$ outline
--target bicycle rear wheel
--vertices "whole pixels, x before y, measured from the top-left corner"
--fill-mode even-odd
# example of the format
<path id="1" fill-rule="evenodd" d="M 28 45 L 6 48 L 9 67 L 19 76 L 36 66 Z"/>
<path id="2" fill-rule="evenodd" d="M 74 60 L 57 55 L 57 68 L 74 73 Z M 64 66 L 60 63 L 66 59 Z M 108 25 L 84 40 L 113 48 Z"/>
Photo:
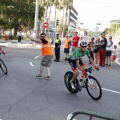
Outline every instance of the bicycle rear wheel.
<path id="1" fill-rule="evenodd" d="M 71 93 L 76 94 L 79 90 L 77 86 L 76 85 L 76 89 L 72 89 L 70 82 L 70 81 L 72 78 L 74 74 L 75 73 L 73 73 L 70 71 L 69 71 L 65 73 L 64 80 L 65 84 L 67 88 Z M 76 79 L 77 84 L 78 82 L 78 80 Z"/>
<path id="2" fill-rule="evenodd" d="M 4 74 L 7 75 L 8 73 L 7 67 L 6 66 L 2 59 L 0 59 L 0 67 Z"/>
<path id="3" fill-rule="evenodd" d="M 97 100 L 101 99 L 102 95 L 102 91 L 101 86 L 97 79 L 92 76 L 88 76 L 89 79 L 86 80 L 86 88 L 88 93 L 92 99 Z"/>

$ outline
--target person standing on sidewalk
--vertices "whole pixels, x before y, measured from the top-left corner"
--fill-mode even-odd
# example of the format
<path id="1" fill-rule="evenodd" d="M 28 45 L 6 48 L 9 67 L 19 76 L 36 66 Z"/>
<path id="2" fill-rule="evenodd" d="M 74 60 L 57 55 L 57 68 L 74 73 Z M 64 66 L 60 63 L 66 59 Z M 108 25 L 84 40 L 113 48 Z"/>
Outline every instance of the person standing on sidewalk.
<path id="1" fill-rule="evenodd" d="M 100 64 L 98 64 L 102 67 L 105 67 L 105 63 L 106 53 L 107 39 L 105 37 L 105 33 L 102 33 L 101 36 L 102 38 L 99 45 L 100 45 L 100 51 L 99 49 L 100 59 Z"/>
<path id="2" fill-rule="evenodd" d="M 78 37 L 78 32 L 75 32 L 75 37 L 74 35 L 72 42 L 71 40 L 72 44 L 72 52 L 78 47 L 78 43 L 80 39 L 80 37 Z"/>
<path id="3" fill-rule="evenodd" d="M 66 56 L 66 58 L 64 60 L 68 61 L 69 56 L 69 52 L 70 44 L 71 43 L 70 39 L 68 35 L 66 35 L 66 38 L 64 42 L 64 52 Z"/>
<path id="4" fill-rule="evenodd" d="M 53 61 L 60 62 L 60 49 L 61 41 L 59 37 L 59 34 L 56 35 L 55 44 L 55 55 L 56 59 Z"/>
<path id="5" fill-rule="evenodd" d="M 101 38 L 97 37 L 95 43 L 94 52 L 95 58 L 95 62 L 98 66 L 99 64 L 99 58 L 100 60 L 99 50 L 100 46 L 99 48 L 100 39 Z"/>
<path id="6" fill-rule="evenodd" d="M 109 36 L 109 40 L 108 44 L 106 48 L 106 65 L 110 66 L 111 64 L 111 58 L 113 46 L 112 36 Z"/>
<path id="7" fill-rule="evenodd" d="M 41 33 L 40 35 L 40 39 L 34 39 L 34 38 L 29 36 L 29 34 L 28 36 L 27 34 L 28 38 L 37 43 L 41 43 L 41 47 L 42 57 L 43 55 L 40 68 L 40 74 L 36 75 L 36 78 L 38 78 L 42 79 L 43 78 L 42 73 L 43 75 L 43 71 L 45 66 L 47 70 L 47 75 L 48 76 L 44 77 L 46 79 L 51 79 L 50 71 L 50 67 L 52 63 L 53 53 L 53 51 L 50 40 L 47 38 L 45 33 Z"/>
<path id="8" fill-rule="evenodd" d="M 94 42 L 95 38 L 93 37 L 92 36 L 91 40 L 88 45 L 88 48 L 90 55 L 94 61 L 94 51 L 93 53 L 94 49 L 94 45 L 95 43 Z M 90 60 L 89 63 L 90 64 L 91 64 Z"/>
<path id="9" fill-rule="evenodd" d="M 9 36 L 9 40 L 12 40 L 12 32 L 10 30 Z"/>
<path id="10" fill-rule="evenodd" d="M 18 34 L 18 42 L 21 42 L 22 37 L 22 33 L 21 30 Z"/>

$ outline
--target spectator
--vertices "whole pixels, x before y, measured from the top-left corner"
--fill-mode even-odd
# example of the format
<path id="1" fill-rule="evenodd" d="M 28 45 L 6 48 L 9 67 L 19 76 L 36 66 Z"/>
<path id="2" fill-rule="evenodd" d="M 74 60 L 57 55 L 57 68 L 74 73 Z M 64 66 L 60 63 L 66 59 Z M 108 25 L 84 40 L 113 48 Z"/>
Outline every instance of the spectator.
<path id="1" fill-rule="evenodd" d="M 112 51 L 112 61 L 113 63 L 116 59 L 116 54 L 118 50 L 116 45 L 114 45 L 114 47 Z"/>
<path id="2" fill-rule="evenodd" d="M 94 52 L 93 54 L 94 48 L 94 39 L 96 38 L 92 37 L 91 40 L 88 45 L 88 49 L 91 57 L 94 61 Z M 90 60 L 89 63 L 90 64 L 91 64 Z"/>
<path id="3" fill-rule="evenodd" d="M 99 45 L 100 45 L 100 52 L 99 50 L 100 54 L 100 65 L 101 67 L 105 67 L 105 63 L 106 51 L 107 39 L 105 37 L 105 33 L 102 33 L 101 36 L 102 38 Z"/>
<path id="4" fill-rule="evenodd" d="M 12 40 L 12 32 L 10 30 L 9 36 L 9 40 Z"/>
<path id="5" fill-rule="evenodd" d="M 113 47 L 112 36 L 109 36 L 109 40 L 108 44 L 106 48 L 106 65 L 110 66 L 111 64 L 111 59 L 112 51 Z"/>
<path id="6" fill-rule="evenodd" d="M 69 55 L 70 42 L 70 39 L 68 35 L 66 35 L 66 38 L 64 42 L 64 53 L 66 54 L 66 58 L 64 60 L 68 61 Z"/>
<path id="7" fill-rule="evenodd" d="M 21 42 L 22 37 L 22 33 L 21 30 L 18 34 L 18 42 Z"/>
<path id="8" fill-rule="evenodd" d="M 72 44 L 72 52 L 78 47 L 78 43 L 80 39 L 78 36 L 78 32 L 75 32 L 75 37 L 74 35 L 72 42 L 71 40 Z"/>
<path id="9" fill-rule="evenodd" d="M 100 37 L 96 38 L 94 50 L 95 59 L 95 63 L 99 65 L 99 61 L 100 57 L 99 52 L 99 48 L 100 38 L 98 38 Z"/>
<path id="10" fill-rule="evenodd" d="M 55 35 L 57 36 L 55 40 L 55 55 L 56 59 L 53 61 L 60 62 L 60 49 L 61 41 L 59 37 L 59 34 Z"/>
<path id="11" fill-rule="evenodd" d="M 52 36 L 51 40 L 51 44 L 54 44 L 54 38 Z"/>

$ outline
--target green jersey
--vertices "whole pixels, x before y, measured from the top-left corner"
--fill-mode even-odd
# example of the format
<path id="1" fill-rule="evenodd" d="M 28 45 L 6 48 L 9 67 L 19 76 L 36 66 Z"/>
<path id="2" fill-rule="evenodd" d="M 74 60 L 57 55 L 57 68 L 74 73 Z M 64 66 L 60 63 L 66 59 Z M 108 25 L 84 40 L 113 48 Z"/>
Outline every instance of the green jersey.
<path id="1" fill-rule="evenodd" d="M 78 60 L 82 58 L 83 56 L 87 55 L 89 59 L 91 57 L 89 52 L 87 48 L 83 53 L 82 51 L 81 53 L 80 48 L 75 49 L 72 53 L 71 53 L 69 58 L 73 60 Z"/>

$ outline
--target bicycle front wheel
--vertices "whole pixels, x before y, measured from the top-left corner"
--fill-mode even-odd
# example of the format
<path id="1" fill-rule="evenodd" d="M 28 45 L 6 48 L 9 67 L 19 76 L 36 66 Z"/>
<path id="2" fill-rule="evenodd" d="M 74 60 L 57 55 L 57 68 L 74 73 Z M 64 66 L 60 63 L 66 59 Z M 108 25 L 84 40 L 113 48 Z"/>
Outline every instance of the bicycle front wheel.
<path id="1" fill-rule="evenodd" d="M 92 76 L 88 76 L 88 79 L 86 81 L 86 88 L 88 93 L 92 99 L 97 100 L 101 99 L 102 95 L 102 91 L 101 86 L 97 79 Z"/>
<path id="2" fill-rule="evenodd" d="M 7 67 L 6 66 L 2 59 L 0 59 L 0 67 L 4 74 L 7 75 L 8 73 Z"/>

